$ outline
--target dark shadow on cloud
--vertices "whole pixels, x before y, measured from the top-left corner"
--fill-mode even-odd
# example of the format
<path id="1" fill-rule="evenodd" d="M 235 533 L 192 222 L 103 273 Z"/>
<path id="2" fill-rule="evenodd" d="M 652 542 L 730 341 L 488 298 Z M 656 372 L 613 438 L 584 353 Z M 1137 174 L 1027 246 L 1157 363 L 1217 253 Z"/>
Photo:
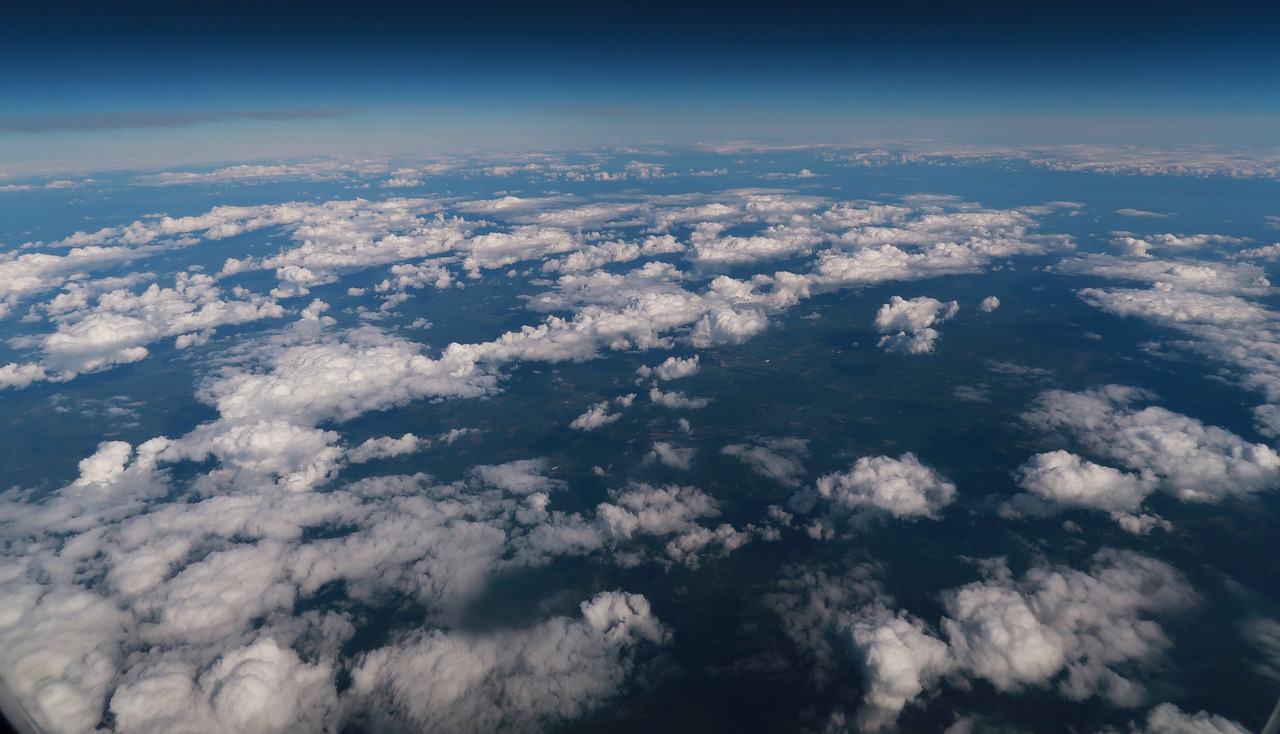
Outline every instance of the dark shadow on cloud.
<path id="1" fill-rule="evenodd" d="M 85 132 L 128 129 L 185 127 L 199 124 L 238 121 L 292 121 L 342 118 L 359 112 L 358 108 L 318 108 L 314 109 L 249 110 L 142 110 L 138 111 L 28 115 L 0 115 L 0 132 L 37 134 L 61 132 Z"/>

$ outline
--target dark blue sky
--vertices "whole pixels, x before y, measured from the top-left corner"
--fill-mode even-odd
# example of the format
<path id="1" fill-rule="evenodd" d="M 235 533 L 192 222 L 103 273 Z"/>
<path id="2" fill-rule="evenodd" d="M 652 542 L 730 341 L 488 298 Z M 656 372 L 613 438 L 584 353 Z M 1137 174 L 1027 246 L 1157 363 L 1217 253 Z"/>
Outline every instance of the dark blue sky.
<path id="1" fill-rule="evenodd" d="M 780 3 L 768 8 L 705 3 L 692 8 L 665 1 L 653 3 L 459 3 L 450 5 L 227 3 L 73 3 L 16 9 L 0 31 L 0 87 L 7 102 L 0 116 L 0 164 L 33 166 L 54 156 L 141 165 L 179 158 L 291 155 L 354 152 L 434 152 L 455 148 L 744 139 L 847 143 L 862 138 L 909 136 L 987 143 L 1136 142 L 1276 145 L 1280 84 L 1280 11 L 1229 3 L 1167 6 L 1160 10 L 1101 3 L 871 4 Z"/>

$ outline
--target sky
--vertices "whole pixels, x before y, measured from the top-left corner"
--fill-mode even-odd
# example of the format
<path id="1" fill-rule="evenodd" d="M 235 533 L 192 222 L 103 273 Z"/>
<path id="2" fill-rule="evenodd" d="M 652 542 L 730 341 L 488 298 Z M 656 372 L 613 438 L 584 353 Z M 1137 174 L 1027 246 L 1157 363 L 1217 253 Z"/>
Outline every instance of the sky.
<path id="1" fill-rule="evenodd" d="M 18 7 L 0 30 L 0 89 L 6 102 L 0 116 L 0 177 L 339 154 L 371 155 L 646 144 L 686 144 L 743 140 L 805 144 L 913 137 L 967 143 L 1071 143 L 1190 144 L 1275 147 L 1279 72 L 1275 58 L 1280 11 L 1234 3 L 1149 9 L 1101 3 L 861 4 L 790 3 L 764 8 L 710 4 L 492 3 L 405 7 L 382 3 L 343 5 L 232 2 L 178 7 L 167 3 L 72 3 Z"/>

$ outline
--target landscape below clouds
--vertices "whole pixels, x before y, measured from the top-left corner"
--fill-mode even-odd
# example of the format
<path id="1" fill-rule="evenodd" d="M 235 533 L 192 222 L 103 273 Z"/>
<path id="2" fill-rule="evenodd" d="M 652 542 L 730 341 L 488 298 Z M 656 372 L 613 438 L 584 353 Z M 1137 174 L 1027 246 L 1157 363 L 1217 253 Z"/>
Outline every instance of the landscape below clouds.
<path id="1" fill-rule="evenodd" d="M 1280 691 L 1280 599 L 1271 548 L 1280 505 L 1280 321 L 1272 278 L 1278 239 L 1274 164 L 1184 150 L 779 148 L 745 145 L 260 163 L 26 179 L 0 190 L 13 219 L 0 226 L 0 399 L 4 404 L 0 534 L 0 708 L 20 728 L 61 732 L 701 731 L 716 726 L 770 731 L 1046 731 L 1240 732 L 1259 729 Z"/>

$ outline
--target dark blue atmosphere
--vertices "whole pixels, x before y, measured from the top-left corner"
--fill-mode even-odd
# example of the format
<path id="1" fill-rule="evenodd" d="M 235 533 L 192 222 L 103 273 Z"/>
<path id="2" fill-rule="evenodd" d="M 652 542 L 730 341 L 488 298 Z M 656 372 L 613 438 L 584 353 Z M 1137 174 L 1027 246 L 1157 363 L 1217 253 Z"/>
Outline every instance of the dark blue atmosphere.
<path id="1" fill-rule="evenodd" d="M 361 5 L 75 3 L 11 9 L 0 32 L 0 603 L 0 711 L 17 732 L 921 732 L 1235 733 L 1264 731 L 1280 693 L 1280 296 L 1280 161 L 1275 10 L 1238 6 L 1011 5 L 816 6 Z"/>

